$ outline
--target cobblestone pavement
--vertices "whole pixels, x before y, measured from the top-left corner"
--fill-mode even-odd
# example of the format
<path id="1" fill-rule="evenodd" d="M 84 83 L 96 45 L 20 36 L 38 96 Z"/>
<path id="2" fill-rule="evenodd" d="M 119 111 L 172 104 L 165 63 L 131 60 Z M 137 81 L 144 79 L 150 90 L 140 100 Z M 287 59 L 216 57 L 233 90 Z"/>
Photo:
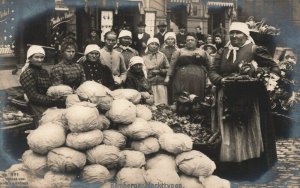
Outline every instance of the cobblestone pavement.
<path id="1" fill-rule="evenodd" d="M 232 187 L 245 188 L 300 188 L 300 138 L 290 138 L 286 139 L 281 139 L 276 141 L 277 149 L 278 161 L 276 165 L 272 169 L 266 173 L 259 179 L 254 182 L 243 182 L 231 181 Z"/>

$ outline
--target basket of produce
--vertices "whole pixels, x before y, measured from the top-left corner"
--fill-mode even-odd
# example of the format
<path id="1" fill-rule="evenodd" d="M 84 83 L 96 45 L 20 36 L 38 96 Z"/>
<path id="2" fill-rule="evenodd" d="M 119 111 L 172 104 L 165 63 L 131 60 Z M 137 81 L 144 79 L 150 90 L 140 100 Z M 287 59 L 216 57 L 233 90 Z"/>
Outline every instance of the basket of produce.
<path id="1" fill-rule="evenodd" d="M 191 137 L 193 141 L 193 149 L 200 151 L 212 158 L 217 158 L 219 152 L 221 141 L 221 137 L 219 132 L 212 132 L 210 128 L 210 121 L 209 117 L 204 115 L 199 114 L 181 116 L 176 113 L 176 109 L 166 105 L 160 105 L 153 109 L 152 110 L 154 120 L 163 122 L 170 126 L 175 133 L 183 133 Z"/>
<path id="2" fill-rule="evenodd" d="M 265 46 L 272 55 L 274 55 L 276 47 L 276 35 L 277 37 L 280 33 L 280 29 L 277 28 L 273 26 L 266 24 L 266 20 L 264 19 L 263 19 L 260 21 L 254 21 L 254 17 L 250 16 L 252 17 L 249 17 L 246 23 L 247 24 L 249 29 L 250 29 L 250 35 L 253 39 L 255 41 L 256 45 L 263 46 Z"/>

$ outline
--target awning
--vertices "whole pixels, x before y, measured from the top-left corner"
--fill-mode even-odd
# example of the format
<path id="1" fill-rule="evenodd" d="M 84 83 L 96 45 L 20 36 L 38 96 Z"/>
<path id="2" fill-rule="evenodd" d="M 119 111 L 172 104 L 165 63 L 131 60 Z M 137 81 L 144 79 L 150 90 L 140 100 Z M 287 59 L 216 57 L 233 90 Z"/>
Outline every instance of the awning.
<path id="1" fill-rule="evenodd" d="M 170 3 L 191 3 L 191 0 L 170 0 Z"/>
<path id="2" fill-rule="evenodd" d="M 217 2 L 213 1 L 215 2 L 211 1 L 208 1 L 207 4 L 209 6 L 214 6 L 229 7 L 234 7 L 234 4 L 229 2 Z"/>

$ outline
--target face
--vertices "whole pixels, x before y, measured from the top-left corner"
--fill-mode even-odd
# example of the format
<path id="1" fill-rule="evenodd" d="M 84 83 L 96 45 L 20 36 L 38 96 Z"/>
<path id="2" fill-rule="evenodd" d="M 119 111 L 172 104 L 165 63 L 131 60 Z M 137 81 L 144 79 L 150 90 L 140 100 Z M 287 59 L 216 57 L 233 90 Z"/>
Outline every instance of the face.
<path id="1" fill-rule="evenodd" d="M 166 28 L 165 26 L 159 26 L 159 30 L 161 33 L 165 32 Z"/>
<path id="2" fill-rule="evenodd" d="M 200 28 L 196 28 L 196 32 L 198 33 L 202 31 L 201 30 Z"/>
<path id="3" fill-rule="evenodd" d="M 97 51 L 95 50 L 87 54 L 87 59 L 92 62 L 97 62 L 100 56 L 100 53 Z"/>
<path id="4" fill-rule="evenodd" d="M 181 28 L 178 30 L 182 33 L 186 32 L 185 31 L 185 28 Z"/>
<path id="5" fill-rule="evenodd" d="M 187 36 L 186 41 L 186 47 L 189 48 L 195 48 L 197 43 L 196 39 L 192 36 Z"/>
<path id="6" fill-rule="evenodd" d="M 130 70 L 131 69 L 135 72 L 141 72 L 143 67 L 144 66 L 140 63 L 139 63 L 137 64 L 136 64 L 132 66 L 131 66 Z"/>
<path id="7" fill-rule="evenodd" d="M 212 37 L 208 37 L 207 40 L 208 45 L 209 44 L 213 43 L 213 41 Z"/>
<path id="8" fill-rule="evenodd" d="M 138 28 L 138 33 L 140 33 L 140 34 L 145 32 L 145 27 L 141 26 L 139 27 Z"/>
<path id="9" fill-rule="evenodd" d="M 158 50 L 159 45 L 155 42 L 153 42 L 149 44 L 148 47 L 148 48 L 150 52 L 154 52 Z"/>
<path id="10" fill-rule="evenodd" d="M 31 64 L 39 66 L 41 66 L 42 62 L 43 63 L 45 55 L 44 57 L 44 55 L 40 53 L 35 53 L 37 54 L 33 54 L 29 59 Z"/>
<path id="11" fill-rule="evenodd" d="M 92 31 L 91 34 L 92 37 L 95 37 L 97 35 L 96 31 Z"/>
<path id="12" fill-rule="evenodd" d="M 122 37 L 118 40 L 120 40 L 120 44 L 124 46 L 128 46 L 132 43 L 132 39 L 129 37 Z"/>
<path id="13" fill-rule="evenodd" d="M 232 30 L 234 31 L 230 31 L 230 41 L 232 45 L 232 46 L 239 47 L 243 45 L 246 41 L 247 40 L 247 36 L 243 33 L 240 31 Z"/>
<path id="14" fill-rule="evenodd" d="M 222 43 L 222 39 L 219 37 L 215 37 L 215 42 L 219 44 Z"/>
<path id="15" fill-rule="evenodd" d="M 108 34 L 105 40 L 105 44 L 107 48 L 112 49 L 115 44 L 116 44 L 117 40 L 117 36 L 114 34 Z"/>
<path id="16" fill-rule="evenodd" d="M 168 37 L 165 42 L 166 42 L 166 45 L 171 46 L 173 46 L 175 43 L 175 39 L 172 37 Z"/>
<path id="17" fill-rule="evenodd" d="M 68 61 L 70 61 L 74 59 L 75 55 L 75 48 L 72 46 L 68 46 L 66 50 L 65 50 L 63 54 L 63 58 Z"/>

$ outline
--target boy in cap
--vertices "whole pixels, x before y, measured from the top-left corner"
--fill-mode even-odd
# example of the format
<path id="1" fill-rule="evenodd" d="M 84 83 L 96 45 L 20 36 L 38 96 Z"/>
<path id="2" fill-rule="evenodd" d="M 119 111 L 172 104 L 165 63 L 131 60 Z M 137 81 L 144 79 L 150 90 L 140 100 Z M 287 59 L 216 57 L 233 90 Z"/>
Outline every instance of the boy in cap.
<path id="1" fill-rule="evenodd" d="M 159 32 L 154 35 L 154 38 L 158 38 L 161 45 L 162 44 L 164 43 L 164 36 L 167 31 L 167 25 L 166 21 L 160 21 L 157 27 L 158 27 L 159 31 Z"/>
<path id="2" fill-rule="evenodd" d="M 186 41 L 186 29 L 184 25 L 180 25 L 179 28 L 179 32 L 176 36 L 177 44 L 179 48 L 181 48 L 185 47 Z"/>
<path id="3" fill-rule="evenodd" d="M 150 37 L 150 35 L 149 34 L 145 32 L 145 27 L 146 25 L 144 23 L 140 22 L 137 26 L 137 35 L 136 33 L 133 37 L 133 47 L 138 51 L 139 55 L 143 55 L 147 46 L 146 44 L 147 42 Z"/>

